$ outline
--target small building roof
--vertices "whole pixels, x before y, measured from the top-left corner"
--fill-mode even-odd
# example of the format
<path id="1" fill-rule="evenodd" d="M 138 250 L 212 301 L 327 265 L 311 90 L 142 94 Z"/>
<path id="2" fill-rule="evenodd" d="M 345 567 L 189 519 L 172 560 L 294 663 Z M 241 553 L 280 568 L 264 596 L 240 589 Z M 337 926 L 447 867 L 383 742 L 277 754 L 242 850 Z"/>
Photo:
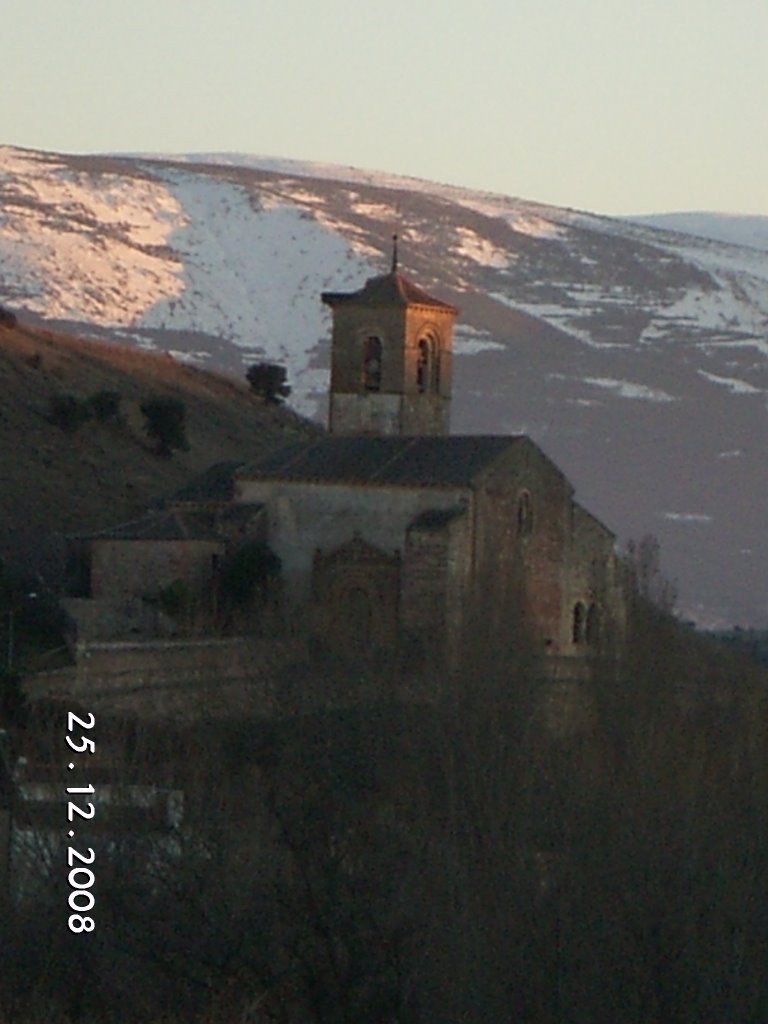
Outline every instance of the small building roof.
<path id="1" fill-rule="evenodd" d="M 234 495 L 234 477 L 237 470 L 245 464 L 241 461 L 230 460 L 213 464 L 202 473 L 194 477 L 178 490 L 173 493 L 164 503 L 176 504 L 187 503 L 230 502 Z"/>
<path id="2" fill-rule="evenodd" d="M 352 483 L 369 485 L 434 486 L 440 487 L 469 485 L 484 469 L 509 450 L 532 443 L 524 436 L 456 436 L 373 437 L 349 436 L 328 436 L 316 441 L 294 444 L 267 455 L 241 469 L 237 474 L 241 479 Z"/>
<path id="3" fill-rule="evenodd" d="M 81 540 L 167 541 L 183 540 L 214 541 L 221 541 L 225 538 L 215 527 L 212 517 L 208 514 L 174 509 L 165 509 L 158 511 L 152 511 L 141 517 L 92 534 L 79 536 Z"/>
<path id="4" fill-rule="evenodd" d="M 394 269 L 389 273 L 368 279 L 362 289 L 354 292 L 322 292 L 322 301 L 332 307 L 349 304 L 354 305 L 381 306 L 381 307 L 419 305 L 437 308 L 458 314 L 457 307 L 435 298 Z"/>

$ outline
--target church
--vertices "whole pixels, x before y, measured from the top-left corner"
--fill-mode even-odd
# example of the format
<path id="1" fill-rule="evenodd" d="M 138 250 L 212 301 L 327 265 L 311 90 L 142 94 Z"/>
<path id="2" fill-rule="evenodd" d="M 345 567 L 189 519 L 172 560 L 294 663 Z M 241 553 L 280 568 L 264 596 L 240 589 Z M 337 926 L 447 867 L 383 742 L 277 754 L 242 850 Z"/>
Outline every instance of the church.
<path id="1" fill-rule="evenodd" d="M 84 636 L 146 635 L 155 629 L 141 604 L 150 579 L 159 587 L 180 581 L 201 591 L 215 589 L 217 572 L 230 554 L 245 543 L 262 542 L 280 564 L 280 600 L 287 619 L 302 623 L 322 645 L 371 659 L 395 650 L 456 664 L 463 647 L 480 632 L 504 647 L 525 638 L 534 651 L 569 669 L 618 646 L 624 626 L 624 585 L 613 534 L 575 501 L 572 485 L 550 459 L 526 436 L 456 436 L 449 433 L 452 386 L 452 337 L 458 309 L 423 290 L 398 270 L 396 244 L 390 272 L 370 278 L 358 291 L 323 293 L 333 318 L 328 434 L 268 454 L 252 464 L 220 463 L 142 519 L 85 538 L 87 581 L 72 611 Z"/>

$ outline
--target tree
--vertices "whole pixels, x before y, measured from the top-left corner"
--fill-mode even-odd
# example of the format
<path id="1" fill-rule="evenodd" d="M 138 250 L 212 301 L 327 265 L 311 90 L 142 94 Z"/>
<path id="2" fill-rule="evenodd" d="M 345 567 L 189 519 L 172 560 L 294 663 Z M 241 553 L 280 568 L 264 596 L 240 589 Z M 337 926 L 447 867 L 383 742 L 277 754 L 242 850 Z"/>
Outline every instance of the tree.
<path id="1" fill-rule="evenodd" d="M 175 450 L 187 451 L 190 447 L 185 433 L 186 406 L 182 400 L 171 397 L 154 397 L 141 403 L 141 410 L 146 419 L 145 430 L 148 436 L 156 442 L 156 452 L 159 456 L 169 458 Z"/>
<path id="2" fill-rule="evenodd" d="M 677 597 L 677 589 L 675 584 L 664 577 L 660 562 L 660 545 L 658 540 L 653 534 L 647 534 L 637 543 L 632 540 L 628 543 L 625 560 L 630 582 L 636 594 L 642 599 L 661 611 L 669 614 L 673 612 Z"/>
<path id="3" fill-rule="evenodd" d="M 221 595 L 225 603 L 230 606 L 243 606 L 252 602 L 259 596 L 264 597 L 269 587 L 279 576 L 281 568 L 281 561 L 264 542 L 257 541 L 248 541 L 236 548 L 224 564 L 220 581 Z"/>
<path id="4" fill-rule="evenodd" d="M 12 328 L 17 326 L 17 318 L 15 314 L 5 307 L 0 306 L 0 326 Z"/>
<path id="5" fill-rule="evenodd" d="M 284 366 L 271 363 L 257 363 L 249 367 L 246 373 L 246 377 L 253 391 L 267 402 L 273 404 L 281 404 L 283 400 L 291 394 L 291 388 L 286 382 L 287 372 Z"/>

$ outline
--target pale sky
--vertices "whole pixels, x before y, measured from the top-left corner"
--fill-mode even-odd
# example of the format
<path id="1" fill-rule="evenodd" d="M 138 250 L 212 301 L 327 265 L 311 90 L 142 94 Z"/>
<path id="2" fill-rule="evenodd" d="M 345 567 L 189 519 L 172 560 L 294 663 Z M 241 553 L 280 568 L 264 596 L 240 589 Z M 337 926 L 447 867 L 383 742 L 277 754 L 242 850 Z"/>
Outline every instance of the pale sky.
<path id="1" fill-rule="evenodd" d="M 382 3 L 354 0 L 2 0 L 2 83 L 0 87 L 0 143 L 61 152 L 233 152 L 322 161 L 401 173 L 609 215 L 694 210 L 768 215 L 768 0 L 431 0 L 388 0 Z"/>

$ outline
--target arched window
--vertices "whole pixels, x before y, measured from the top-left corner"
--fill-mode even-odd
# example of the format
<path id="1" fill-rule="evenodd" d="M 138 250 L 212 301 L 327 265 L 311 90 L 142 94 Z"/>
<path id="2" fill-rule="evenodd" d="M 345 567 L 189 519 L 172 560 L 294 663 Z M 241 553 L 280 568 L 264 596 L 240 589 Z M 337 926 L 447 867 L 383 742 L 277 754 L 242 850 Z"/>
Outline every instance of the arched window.
<path id="1" fill-rule="evenodd" d="M 519 536 L 529 536 L 533 528 L 533 508 L 531 496 L 529 491 L 524 490 L 518 495 L 517 514 L 517 530 Z"/>
<path id="2" fill-rule="evenodd" d="M 600 614 L 598 606 L 593 602 L 588 609 L 586 617 L 585 635 L 586 643 L 592 646 L 598 646 L 600 639 Z"/>
<path id="3" fill-rule="evenodd" d="M 363 385 L 365 390 L 373 392 L 381 391 L 382 351 L 382 345 L 379 336 L 370 335 L 365 340 L 363 360 Z"/>
<path id="4" fill-rule="evenodd" d="M 428 334 L 419 339 L 416 367 L 416 385 L 418 393 L 437 393 L 439 389 L 440 376 L 439 353 L 439 347 L 434 336 Z"/>
<path id="5" fill-rule="evenodd" d="M 421 339 L 418 344 L 418 352 L 416 368 L 416 379 L 417 391 L 420 393 L 425 393 L 429 387 L 431 356 L 430 345 L 428 339 Z"/>
<path id="6" fill-rule="evenodd" d="M 585 607 L 580 601 L 574 607 L 573 611 L 572 632 L 572 640 L 574 644 L 580 645 L 584 643 L 586 638 L 586 612 Z"/>

